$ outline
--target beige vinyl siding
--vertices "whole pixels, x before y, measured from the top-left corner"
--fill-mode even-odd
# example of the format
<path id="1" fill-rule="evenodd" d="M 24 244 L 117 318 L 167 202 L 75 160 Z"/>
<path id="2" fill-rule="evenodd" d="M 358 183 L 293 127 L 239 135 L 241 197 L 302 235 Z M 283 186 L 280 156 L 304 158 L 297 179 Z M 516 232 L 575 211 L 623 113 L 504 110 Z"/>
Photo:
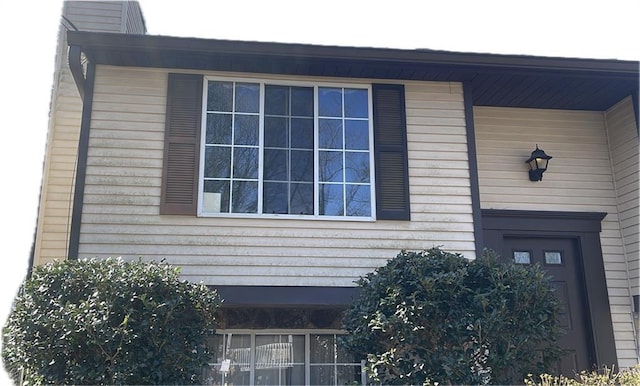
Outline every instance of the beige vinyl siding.
<path id="1" fill-rule="evenodd" d="M 485 107 L 474 108 L 481 205 L 482 209 L 507 209 L 608 212 L 602 224 L 601 241 L 617 351 L 620 366 L 631 366 L 637 363 L 631 314 L 630 315 L 628 277 L 618 210 L 618 203 L 614 186 L 603 112 Z M 527 166 L 524 162 L 537 145 L 553 158 L 541 182 L 531 182 L 528 178 Z"/>
<path id="2" fill-rule="evenodd" d="M 438 246 L 474 258 L 474 242 L 462 92 L 461 85 L 444 83 L 407 83 L 406 90 L 412 221 L 343 221 L 259 218 L 217 218 L 159 215 L 167 73 L 161 70 L 121 68 L 98 66 L 96 79 L 79 254 L 83 257 L 123 256 L 130 259 L 163 259 L 182 267 L 182 275 L 189 280 L 221 285 L 352 286 L 358 277 L 385 263 L 402 249 L 417 250 Z"/>
<path id="3" fill-rule="evenodd" d="M 42 184 L 37 226 L 35 238 L 34 265 L 44 264 L 55 259 L 65 259 L 67 255 L 71 210 L 73 203 L 73 195 L 82 107 L 82 103 L 75 83 L 68 67 L 66 31 L 62 26 L 58 33 L 58 44 L 55 61 L 55 69 L 51 103 L 51 108 L 45 153 Z M 112 1 L 64 1 L 63 14 L 79 29 L 85 31 L 120 32 L 124 28 L 123 15 L 127 17 L 127 28 L 132 33 L 144 33 L 144 25 L 138 4 Z"/>
<path id="4" fill-rule="evenodd" d="M 620 226 L 623 242 L 623 250 L 626 256 L 626 268 L 629 274 L 629 286 L 631 295 L 640 295 L 640 259 L 639 236 L 640 231 L 639 222 L 640 201 L 639 180 L 639 144 L 637 124 L 631 97 L 628 97 L 605 111 L 605 119 L 611 155 L 611 161 L 617 198 Z M 636 343 L 634 347 L 627 346 L 626 350 L 637 350 L 636 353 L 640 352 L 640 342 L 637 338 L 640 334 L 640 322 L 636 317 L 635 324 Z M 621 302 L 620 306 L 624 307 L 633 300 L 629 297 L 626 303 Z"/>
<path id="5" fill-rule="evenodd" d="M 52 91 L 51 108 L 45 153 L 38 219 L 35 238 L 34 259 L 34 265 L 42 264 L 58 259 L 65 259 L 67 255 L 71 210 L 73 199 L 74 182 L 77 158 L 78 141 L 81 117 L 82 103 L 67 63 L 66 31 L 61 27 L 58 36 L 58 47 L 56 52 L 54 82 Z M 65 3 L 65 9 L 69 8 L 69 3 Z"/>
<path id="6" fill-rule="evenodd" d="M 622 233 L 624 249 L 627 257 L 631 294 L 636 295 L 640 294 L 640 275 L 639 212 L 640 208 L 639 201 L 639 144 L 637 126 L 631 96 L 607 110 L 605 115 L 610 151 L 612 155 L 611 160 L 614 176 L 614 182 L 617 195 L 617 201 L 619 213 L 620 226 Z"/>

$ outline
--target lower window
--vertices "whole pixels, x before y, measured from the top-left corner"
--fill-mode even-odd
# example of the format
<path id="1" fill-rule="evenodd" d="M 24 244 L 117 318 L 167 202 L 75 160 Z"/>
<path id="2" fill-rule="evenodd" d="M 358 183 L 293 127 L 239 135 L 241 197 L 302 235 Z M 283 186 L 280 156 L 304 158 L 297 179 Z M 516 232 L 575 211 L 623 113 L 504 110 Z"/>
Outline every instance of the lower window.
<path id="1" fill-rule="evenodd" d="M 363 362 L 354 360 L 341 346 L 338 333 L 302 333 L 304 332 L 270 334 L 242 332 L 244 333 L 220 333 L 214 337 L 211 348 L 214 355 L 212 363 L 205 369 L 205 385 L 325 385 L 366 384 L 366 378 L 363 372 Z"/>

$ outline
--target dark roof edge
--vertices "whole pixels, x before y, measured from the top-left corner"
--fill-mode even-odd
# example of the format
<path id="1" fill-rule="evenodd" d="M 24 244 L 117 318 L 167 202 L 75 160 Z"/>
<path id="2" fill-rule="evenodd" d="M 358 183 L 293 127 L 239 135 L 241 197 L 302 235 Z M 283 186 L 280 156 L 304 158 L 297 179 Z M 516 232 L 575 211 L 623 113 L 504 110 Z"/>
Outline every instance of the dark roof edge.
<path id="1" fill-rule="evenodd" d="M 84 52 L 94 49 L 101 49 L 121 51 L 167 51 L 201 53 L 229 53 L 237 55 L 261 55 L 308 58 L 388 62 L 395 62 L 465 66 L 481 66 L 487 68 L 507 68 L 527 70 L 585 72 L 638 77 L 640 62 L 627 60 L 568 58 L 476 53 L 467 53 L 418 49 L 414 50 L 387 48 L 372 48 L 265 42 L 224 40 L 151 35 L 139 35 L 96 32 L 68 31 L 68 44 L 80 46 Z"/>

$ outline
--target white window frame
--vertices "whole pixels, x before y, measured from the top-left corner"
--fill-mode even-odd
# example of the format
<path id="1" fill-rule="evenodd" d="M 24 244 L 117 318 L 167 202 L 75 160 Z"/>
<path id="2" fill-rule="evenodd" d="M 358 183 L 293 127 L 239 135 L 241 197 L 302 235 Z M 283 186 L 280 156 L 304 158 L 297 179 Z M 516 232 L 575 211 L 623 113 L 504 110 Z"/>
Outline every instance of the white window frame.
<path id="1" fill-rule="evenodd" d="M 200 133 L 201 137 L 198 184 L 197 213 L 199 217 L 255 218 L 271 218 L 315 220 L 350 221 L 361 221 L 370 222 L 376 220 L 375 164 L 372 87 L 371 83 L 353 83 L 310 81 L 293 81 L 274 78 L 258 78 L 223 76 L 204 76 L 203 81 L 202 115 Z M 222 213 L 204 212 L 203 208 L 204 184 L 204 172 L 206 149 L 207 106 L 208 86 L 209 81 L 241 83 L 259 83 L 260 100 L 258 149 L 259 153 L 258 180 L 258 213 Z M 263 209 L 264 137 L 264 107 L 265 85 L 300 87 L 312 87 L 314 91 L 314 182 L 314 214 L 305 215 L 295 214 L 280 214 L 262 213 Z M 353 88 L 367 90 L 368 98 L 369 161 L 370 211 L 370 216 L 338 216 L 319 215 L 319 191 L 320 187 L 319 176 L 319 154 L 318 129 L 319 125 L 318 102 L 318 91 L 320 87 L 341 88 Z M 348 182 L 342 181 L 343 188 Z"/>
<path id="2" fill-rule="evenodd" d="M 216 331 L 216 335 L 249 335 L 252 355 L 250 366 L 251 368 L 249 377 L 251 386 L 255 384 L 255 365 L 256 359 L 254 354 L 256 345 L 256 336 L 265 335 L 293 335 L 304 336 L 305 352 L 304 358 L 305 380 L 305 384 L 309 385 L 311 376 L 311 367 L 316 366 L 321 366 L 334 365 L 334 377 L 337 377 L 337 366 L 361 366 L 361 384 L 364 385 L 368 384 L 367 374 L 364 369 L 366 362 L 364 359 L 359 362 L 344 362 L 346 363 L 337 362 L 337 351 L 335 351 L 336 359 L 333 363 L 317 363 L 311 364 L 311 345 L 310 339 L 312 335 L 334 335 L 336 338 L 347 333 L 343 330 L 337 330 L 333 329 L 329 330 L 315 329 L 268 329 L 262 330 L 238 329 L 220 329 Z M 221 363 L 211 363 L 207 364 L 212 367 L 220 367 Z"/>

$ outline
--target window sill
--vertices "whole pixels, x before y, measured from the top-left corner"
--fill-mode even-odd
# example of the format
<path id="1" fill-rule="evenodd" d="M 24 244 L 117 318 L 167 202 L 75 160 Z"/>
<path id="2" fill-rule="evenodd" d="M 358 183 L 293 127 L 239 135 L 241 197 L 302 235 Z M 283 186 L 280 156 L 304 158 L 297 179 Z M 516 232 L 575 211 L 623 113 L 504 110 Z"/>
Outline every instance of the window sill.
<path id="1" fill-rule="evenodd" d="M 325 216 L 303 215 L 281 214 L 255 214 L 233 213 L 207 213 L 201 212 L 196 216 L 204 218 L 230 218 L 253 219 L 272 219 L 295 220 L 303 220 L 308 221 L 312 220 L 317 221 L 332 221 L 355 222 L 374 222 L 377 220 L 373 217 L 359 217 L 337 216 Z"/>

